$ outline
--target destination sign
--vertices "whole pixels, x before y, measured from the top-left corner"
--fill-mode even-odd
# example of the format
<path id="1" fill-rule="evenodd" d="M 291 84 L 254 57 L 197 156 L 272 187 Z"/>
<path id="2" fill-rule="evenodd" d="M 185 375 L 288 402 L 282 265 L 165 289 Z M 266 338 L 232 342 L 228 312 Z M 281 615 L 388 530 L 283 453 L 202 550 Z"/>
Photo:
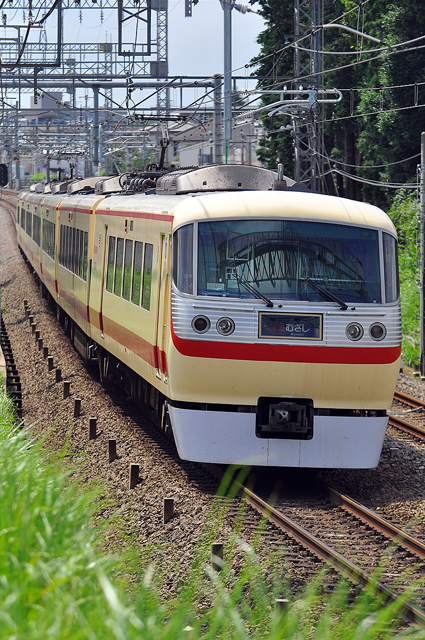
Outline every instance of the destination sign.
<path id="1" fill-rule="evenodd" d="M 260 312 L 259 325 L 259 338 L 285 338 L 301 340 L 322 340 L 322 314 L 304 314 L 276 313 Z"/>

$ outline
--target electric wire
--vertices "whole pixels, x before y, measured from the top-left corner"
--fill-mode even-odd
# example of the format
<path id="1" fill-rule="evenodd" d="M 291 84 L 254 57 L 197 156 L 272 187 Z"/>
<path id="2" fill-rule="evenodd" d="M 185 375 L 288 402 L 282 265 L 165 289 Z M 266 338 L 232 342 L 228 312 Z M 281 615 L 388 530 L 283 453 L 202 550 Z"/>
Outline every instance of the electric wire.
<path id="1" fill-rule="evenodd" d="M 329 173 L 336 173 L 360 183 L 369 184 L 367 185 L 396 189 L 417 189 L 417 184 L 397 183 L 387 183 L 364 178 L 351 174 L 340 169 L 332 168 L 322 174 L 326 175 Z"/>

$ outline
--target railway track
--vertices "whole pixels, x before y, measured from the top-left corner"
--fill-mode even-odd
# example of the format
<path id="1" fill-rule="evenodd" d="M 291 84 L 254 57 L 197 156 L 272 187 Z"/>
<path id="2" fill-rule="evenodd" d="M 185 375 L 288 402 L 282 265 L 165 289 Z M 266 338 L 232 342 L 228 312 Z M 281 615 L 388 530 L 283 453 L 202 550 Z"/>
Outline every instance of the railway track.
<path id="1" fill-rule="evenodd" d="M 324 563 L 351 582 L 362 586 L 371 585 L 384 597 L 385 601 L 396 601 L 409 587 L 413 580 L 425 583 L 425 544 L 397 527 L 363 505 L 323 483 L 321 495 L 315 499 L 309 498 L 307 507 L 284 497 L 278 499 L 276 506 L 271 506 L 265 498 L 242 485 L 240 489 L 244 498 L 254 510 L 302 547 L 308 555 L 301 558 L 302 567 L 308 571 L 308 563 L 312 564 L 312 557 L 316 558 L 316 562 Z M 425 627 L 425 592 L 412 590 L 409 601 L 402 604 L 401 608 L 406 620 Z M 348 527 L 351 531 L 351 543 L 344 554 L 327 542 L 331 534 L 329 523 L 341 530 Z M 380 580 L 373 575 L 388 548 L 391 548 L 391 567 L 380 573 Z M 300 554 L 292 547 L 288 556 L 297 566 L 300 562 Z M 267 535 L 268 544 L 279 545 L 278 538 L 268 530 Z M 248 524 L 252 529 L 255 525 L 252 519 Z M 357 557 L 353 560 L 353 548 Z M 335 584 L 335 576 L 329 580 Z M 314 531 L 310 531 L 314 522 Z M 403 572 L 406 572 L 403 583 Z"/>
<path id="2" fill-rule="evenodd" d="M 362 584 L 373 582 L 381 592 L 393 601 L 399 595 L 391 585 L 391 575 L 385 576 L 389 582 L 374 580 L 368 549 L 363 555 L 363 538 L 348 534 L 345 538 L 352 537 L 353 546 L 357 547 L 355 560 L 342 553 L 340 548 L 335 549 L 329 542 L 343 511 L 347 513 L 347 528 L 352 522 L 355 529 L 361 527 L 362 536 L 371 528 L 375 529 L 370 513 L 364 520 L 357 512 L 358 504 L 345 496 L 343 504 L 339 502 L 342 498 L 333 494 L 332 501 L 325 498 L 328 517 L 324 518 L 324 508 L 317 505 L 311 509 L 305 509 L 306 513 L 302 516 L 296 516 L 295 512 L 299 505 L 287 505 L 284 497 L 277 506 L 271 507 L 264 498 L 255 494 L 248 489 L 243 489 L 244 496 L 258 513 L 267 512 L 270 524 L 264 533 L 265 545 L 278 547 L 284 544 L 289 551 L 287 555 L 294 567 L 293 574 L 298 574 L 300 586 L 325 562 L 337 571 Z M 374 551 L 374 558 L 377 563 L 388 546 L 383 546 L 382 540 L 385 534 L 385 540 L 396 539 L 401 549 L 399 567 L 412 566 L 413 560 L 417 565 L 417 576 L 423 569 L 421 543 L 410 537 L 389 523 L 377 527 L 372 546 L 376 547 Z M 137 407 L 117 398 L 117 403 L 122 413 L 146 433 L 146 427 Z M 409 619 L 425 626 L 425 617 L 416 601 L 403 605 L 403 610 Z M 215 483 L 208 479 L 203 480 L 197 476 L 196 466 L 188 462 L 185 474 L 191 482 L 197 485 L 206 484 L 210 493 L 215 491 Z M 152 432 L 151 448 L 161 450 L 161 457 L 163 464 L 166 456 L 172 458 L 175 465 L 179 463 L 173 447 L 164 453 L 164 442 Z M 404 569 L 391 568 L 392 578 L 398 576 Z M 286 537 L 282 540 L 274 531 L 277 527 Z M 308 529 L 313 522 L 315 526 L 312 532 Z M 402 592 L 406 588 L 401 586 L 398 591 Z M 421 593 L 418 598 L 422 607 Z M 322 525 L 323 535 L 318 531 Z M 116 391 L 111 391 L 111 396 L 115 395 Z M 201 490 L 205 492 L 205 485 Z"/>
<path id="3" fill-rule="evenodd" d="M 400 431 L 420 440 L 425 441 L 425 429 L 419 425 L 412 424 L 406 421 L 394 414 L 389 414 L 389 425 L 399 430 Z M 394 395 L 394 400 L 402 404 L 412 407 L 412 409 L 421 412 L 425 410 L 425 402 L 411 396 L 395 390 Z"/>

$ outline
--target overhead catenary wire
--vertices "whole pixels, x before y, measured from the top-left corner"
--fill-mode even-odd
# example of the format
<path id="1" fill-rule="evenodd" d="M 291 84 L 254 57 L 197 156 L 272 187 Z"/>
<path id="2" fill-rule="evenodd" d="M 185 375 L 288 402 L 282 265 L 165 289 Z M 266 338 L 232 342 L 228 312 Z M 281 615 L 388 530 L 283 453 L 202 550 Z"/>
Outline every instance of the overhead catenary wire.
<path id="1" fill-rule="evenodd" d="M 367 185 L 396 189 L 417 189 L 417 184 L 399 183 L 387 183 L 364 178 L 351 174 L 340 169 L 332 168 L 322 174 L 324 176 L 330 173 L 336 173 L 360 183 L 369 184 Z"/>
<path id="2" fill-rule="evenodd" d="M 19 51 L 17 59 L 10 67 L 8 63 L 6 66 L 11 69 L 10 71 L 14 70 L 19 63 L 23 55 L 28 39 L 30 32 L 32 27 L 36 25 L 42 25 L 53 12 L 60 2 L 62 0 L 55 0 L 52 6 L 42 18 L 38 20 L 33 21 L 29 20 L 23 42 Z"/>

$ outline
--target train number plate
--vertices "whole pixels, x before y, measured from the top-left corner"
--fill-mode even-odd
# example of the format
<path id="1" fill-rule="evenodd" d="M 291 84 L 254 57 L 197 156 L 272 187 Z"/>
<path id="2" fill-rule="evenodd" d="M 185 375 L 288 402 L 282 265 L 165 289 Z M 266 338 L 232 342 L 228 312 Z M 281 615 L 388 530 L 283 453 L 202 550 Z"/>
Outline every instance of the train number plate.
<path id="1" fill-rule="evenodd" d="M 306 314 L 276 313 L 260 312 L 259 323 L 259 338 L 279 338 L 303 340 L 322 340 L 322 314 Z"/>

